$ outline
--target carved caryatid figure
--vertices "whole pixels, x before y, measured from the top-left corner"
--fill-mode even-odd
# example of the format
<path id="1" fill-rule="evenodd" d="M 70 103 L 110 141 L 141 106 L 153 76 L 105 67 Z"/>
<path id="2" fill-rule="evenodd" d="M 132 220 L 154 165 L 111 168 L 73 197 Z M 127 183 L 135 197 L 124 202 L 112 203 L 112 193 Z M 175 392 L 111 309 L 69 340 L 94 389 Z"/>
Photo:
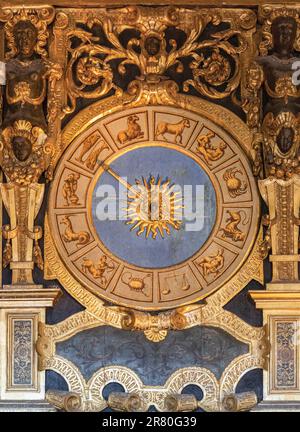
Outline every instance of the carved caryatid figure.
<path id="1" fill-rule="evenodd" d="M 10 224 L 3 228 L 3 234 L 7 241 L 4 251 L 4 265 L 10 264 L 13 273 L 12 278 L 12 284 L 32 284 L 32 270 L 35 262 L 39 268 L 43 269 L 43 262 L 38 241 L 42 235 L 42 228 L 33 225 L 42 202 L 44 191 L 44 185 L 37 182 L 41 175 L 48 167 L 54 150 L 52 136 L 51 123 L 56 114 L 53 93 L 56 80 L 61 79 L 61 72 L 59 67 L 48 60 L 45 48 L 48 36 L 47 24 L 54 18 L 50 8 L 45 8 L 44 12 L 40 9 L 35 11 L 25 8 L 11 11 L 7 14 L 4 28 L 8 49 L 6 56 L 6 90 L 5 95 L 7 107 L 2 125 L 0 140 L 1 147 L 0 162 L 8 183 L 1 184 L 1 192 L 6 209 L 10 217 Z"/>
<path id="2" fill-rule="evenodd" d="M 267 39 L 268 43 L 272 41 L 273 54 L 265 53 L 266 40 L 261 43 L 263 54 L 268 54 L 257 58 L 248 75 L 250 92 L 251 96 L 248 102 L 248 123 L 254 133 L 253 147 L 257 151 L 253 169 L 256 174 L 260 173 L 266 179 L 258 181 L 261 194 L 269 209 L 269 215 L 263 219 L 268 228 L 262 248 L 262 252 L 265 257 L 271 248 L 272 252 L 270 259 L 273 264 L 273 283 L 298 282 L 298 263 L 300 257 L 298 253 L 300 194 L 300 154 L 299 150 L 300 106 L 300 87 L 293 79 L 294 70 L 292 66 L 297 59 L 294 54 L 294 47 L 296 39 L 298 20 L 291 10 L 283 9 L 278 13 L 274 12 L 270 19 L 263 25 L 263 34 Z M 260 107 L 256 105 L 260 101 Z"/>
<path id="3" fill-rule="evenodd" d="M 264 85 L 266 97 L 266 101 L 263 112 L 264 117 L 263 124 L 265 161 L 267 174 L 275 174 L 278 178 L 289 177 L 289 173 L 294 171 L 298 172 L 299 131 L 300 93 L 300 87 L 294 84 L 293 79 L 293 71 L 292 66 L 296 59 L 293 54 L 293 46 L 295 41 L 297 29 L 297 22 L 292 16 L 278 16 L 272 23 L 271 29 L 272 33 L 274 54 L 258 58 L 258 63 L 262 66 L 264 73 Z M 287 165 L 287 159 L 294 159 L 293 167 Z"/>
<path id="4" fill-rule="evenodd" d="M 264 176 L 275 176 L 279 178 L 288 178 L 294 173 L 300 173 L 300 168 L 298 158 L 299 154 L 300 96 L 300 86 L 293 81 L 293 65 L 297 59 L 294 54 L 294 47 L 297 29 L 297 21 L 292 15 L 282 12 L 282 15 L 274 16 L 269 29 L 269 34 L 273 47 L 273 54 L 257 57 L 255 62 L 251 66 L 248 72 L 247 86 L 250 96 L 244 106 L 247 116 L 248 124 L 254 132 L 260 132 L 254 143 L 254 148 L 257 152 L 255 164 L 256 173 L 264 168 Z M 264 164 L 259 163 L 263 160 L 259 156 L 260 149 L 258 145 L 261 141 Z"/>

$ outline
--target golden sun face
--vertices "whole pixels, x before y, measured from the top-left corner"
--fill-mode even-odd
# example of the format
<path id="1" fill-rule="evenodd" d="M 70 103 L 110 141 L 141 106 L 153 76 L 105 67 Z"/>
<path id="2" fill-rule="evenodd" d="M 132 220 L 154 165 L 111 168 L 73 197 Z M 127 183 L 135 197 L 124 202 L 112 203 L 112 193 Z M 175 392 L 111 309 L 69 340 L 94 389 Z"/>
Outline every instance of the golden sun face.
<path id="1" fill-rule="evenodd" d="M 179 231 L 182 223 L 180 220 L 182 207 L 181 202 L 180 193 L 174 191 L 174 185 L 170 185 L 170 180 L 162 181 L 161 176 L 156 179 L 152 175 L 147 181 L 143 176 L 141 181 L 136 179 L 136 185 L 129 189 L 128 196 L 127 212 L 128 220 L 125 224 L 132 225 L 131 231 L 138 229 L 137 234 L 139 236 L 145 233 L 147 239 L 151 233 L 153 239 L 156 239 L 158 232 L 163 239 L 166 232 L 169 236 L 172 228 Z"/>

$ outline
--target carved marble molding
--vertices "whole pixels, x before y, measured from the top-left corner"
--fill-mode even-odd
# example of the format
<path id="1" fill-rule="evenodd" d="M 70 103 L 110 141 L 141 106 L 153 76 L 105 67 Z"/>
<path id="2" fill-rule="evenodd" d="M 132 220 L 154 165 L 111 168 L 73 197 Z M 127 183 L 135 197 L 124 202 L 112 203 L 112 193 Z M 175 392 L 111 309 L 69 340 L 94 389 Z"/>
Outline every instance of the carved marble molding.
<path id="1" fill-rule="evenodd" d="M 198 407 L 209 412 L 223 411 L 222 401 L 225 396 L 234 393 L 236 386 L 243 375 L 250 370 L 263 367 L 261 362 L 257 357 L 248 354 L 238 357 L 228 366 L 222 375 L 221 379 L 217 380 L 212 372 L 204 368 L 194 367 L 182 368 L 173 373 L 167 380 L 163 386 L 157 386 L 153 387 L 144 385 L 136 373 L 124 366 L 109 366 L 102 368 L 95 372 L 91 378 L 86 382 L 78 369 L 69 361 L 55 354 L 47 363 L 47 368 L 56 372 L 62 376 L 67 381 L 69 388 L 69 392 L 73 392 L 79 395 L 82 400 L 81 411 L 101 411 L 107 407 L 107 403 L 102 394 L 103 388 L 108 384 L 113 382 L 121 384 L 127 393 L 137 393 L 141 398 L 147 411 L 152 404 L 159 411 L 165 411 L 165 399 L 167 395 L 174 394 L 180 394 L 184 387 L 191 384 L 199 387 L 203 393 L 203 398 L 198 403 Z"/>

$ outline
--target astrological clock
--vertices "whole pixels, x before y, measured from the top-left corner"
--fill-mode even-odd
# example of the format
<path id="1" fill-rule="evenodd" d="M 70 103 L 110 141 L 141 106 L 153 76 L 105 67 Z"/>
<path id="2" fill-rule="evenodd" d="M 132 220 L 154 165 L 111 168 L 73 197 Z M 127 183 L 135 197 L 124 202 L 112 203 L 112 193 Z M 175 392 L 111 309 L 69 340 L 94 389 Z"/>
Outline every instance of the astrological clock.
<path id="1" fill-rule="evenodd" d="M 223 127 L 199 111 L 164 105 L 166 106 L 140 106 L 104 111 L 85 122 L 75 131 L 73 122 L 73 134 L 57 167 L 51 188 L 48 212 L 49 233 L 66 271 L 86 292 L 92 293 L 94 297 L 122 306 L 144 310 L 159 310 L 178 307 L 195 302 L 207 296 L 225 284 L 244 263 L 256 238 L 259 215 L 258 194 L 248 158 L 242 146 L 230 132 L 230 123 Z"/>

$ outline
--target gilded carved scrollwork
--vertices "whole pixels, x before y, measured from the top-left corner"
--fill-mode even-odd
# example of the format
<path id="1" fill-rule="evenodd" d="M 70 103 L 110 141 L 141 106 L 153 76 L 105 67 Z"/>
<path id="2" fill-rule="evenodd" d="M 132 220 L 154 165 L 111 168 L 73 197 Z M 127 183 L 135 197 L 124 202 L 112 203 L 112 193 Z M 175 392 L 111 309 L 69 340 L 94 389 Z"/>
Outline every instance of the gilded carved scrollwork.
<path id="1" fill-rule="evenodd" d="M 116 95 L 123 93 L 118 85 L 117 74 L 123 79 L 133 66 L 137 79 L 129 84 L 128 91 L 136 94 L 141 87 L 155 93 L 153 85 L 165 80 L 172 68 L 179 76 L 185 71 L 185 59 L 189 59 L 189 68 L 193 77 L 183 82 L 183 90 L 187 92 L 192 85 L 200 94 L 212 98 L 224 98 L 232 94 L 240 84 L 242 64 L 247 63 L 246 48 L 250 48 L 250 43 L 256 22 L 256 15 L 250 10 L 201 9 L 197 10 L 169 7 L 152 8 L 131 6 L 115 10 L 103 9 L 99 10 L 93 9 L 88 13 L 77 13 L 74 9 L 67 14 L 61 11 L 57 13 L 55 25 L 55 38 L 61 38 L 69 58 L 66 71 L 67 93 L 68 102 L 64 109 L 65 114 L 74 112 L 77 98 L 98 98 L 106 95 L 113 89 Z M 185 33 L 186 39 L 184 43 L 178 44 L 175 38 L 167 36 L 169 28 L 175 28 L 178 33 Z M 211 24 L 215 29 L 208 39 L 202 40 L 202 35 Z M 218 31 L 218 26 L 224 21 L 229 29 Z M 127 42 L 122 41 L 125 34 L 129 34 Z M 105 39 L 98 37 L 100 28 Z M 80 40 L 79 44 L 72 43 L 75 39 Z M 64 28 L 64 35 L 58 30 Z M 81 23 L 80 27 L 73 22 Z M 134 37 L 130 35 L 134 29 Z M 160 87 L 166 85 L 161 82 Z"/>

